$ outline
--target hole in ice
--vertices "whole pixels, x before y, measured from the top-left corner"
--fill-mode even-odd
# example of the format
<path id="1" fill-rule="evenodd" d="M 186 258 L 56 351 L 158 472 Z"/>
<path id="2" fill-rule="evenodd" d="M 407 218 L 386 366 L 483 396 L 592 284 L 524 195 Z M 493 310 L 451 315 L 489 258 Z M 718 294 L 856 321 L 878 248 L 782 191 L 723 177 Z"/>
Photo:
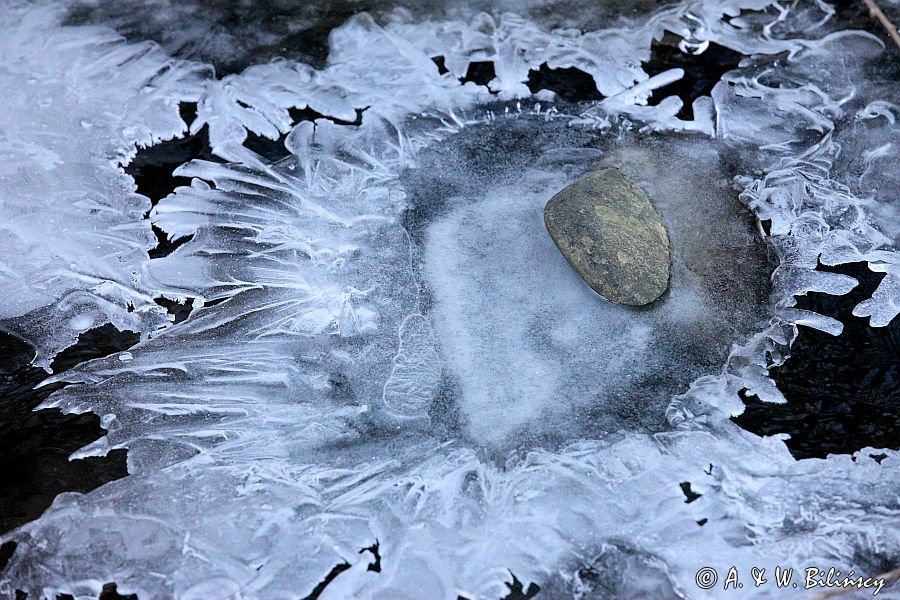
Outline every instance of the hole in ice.
<path id="1" fill-rule="evenodd" d="M 68 460 L 72 453 L 106 434 L 100 423 L 100 417 L 92 413 L 64 414 L 57 408 L 33 410 L 54 391 L 61 389 L 67 384 L 59 383 L 33 389 L 47 375 L 43 370 L 29 366 L 28 362 L 34 354 L 28 345 L 6 333 L 0 332 L 0 364 L 13 366 L 13 370 L 5 369 L 0 382 L 0 514 L 0 533 L 11 530 L 40 516 L 58 494 L 67 491 L 88 492 L 106 483 L 127 476 L 126 450 L 112 450 L 105 456 Z M 81 334 L 77 343 L 57 355 L 52 364 L 53 371 L 58 373 L 84 361 L 126 350 L 139 341 L 138 335 L 130 332 L 120 332 L 109 324 Z"/>
<path id="2" fill-rule="evenodd" d="M 843 332 L 837 337 L 802 325 L 785 364 L 770 369 L 770 374 L 787 400 L 786 404 L 772 404 L 744 394 L 745 412 L 732 420 L 743 428 L 761 435 L 788 433 L 791 437 L 785 442 L 795 458 L 823 458 L 832 453 L 852 453 L 866 446 L 900 449 L 900 319 L 894 319 L 887 327 L 873 328 L 868 325 L 868 319 L 852 315 L 853 306 L 872 295 L 884 275 L 870 271 L 865 263 L 852 263 L 833 267 L 819 265 L 817 270 L 850 275 L 861 283 L 843 296 L 812 292 L 798 299 L 797 307 L 833 317 L 844 323 Z"/>
<path id="3" fill-rule="evenodd" d="M 194 298 L 188 298 L 183 301 L 172 300 L 164 297 L 159 297 L 154 299 L 155 302 L 166 309 L 169 314 L 173 315 L 174 319 L 173 324 L 177 324 L 187 319 L 190 315 L 194 307 Z"/>
<path id="4" fill-rule="evenodd" d="M 274 163 L 290 155 L 284 144 L 287 134 L 285 134 L 274 140 L 270 138 L 248 131 L 246 139 L 242 145 L 263 157 L 267 160 Z"/>
<path id="5" fill-rule="evenodd" d="M 510 573 L 512 577 L 512 582 L 505 582 L 510 591 L 502 600 L 528 600 L 537 596 L 541 588 L 536 583 L 531 582 L 526 589 L 514 574 Z"/>
<path id="6" fill-rule="evenodd" d="M 181 102 L 179 105 L 179 113 L 183 122 L 189 127 L 197 117 L 197 104 L 193 102 Z"/>
<path id="7" fill-rule="evenodd" d="M 0 544 L 0 572 L 1 574 L 12 557 L 17 547 L 17 543 L 10 541 Z"/>
<path id="8" fill-rule="evenodd" d="M 148 256 L 152 259 L 161 258 L 169 255 L 181 246 L 193 239 L 193 234 L 174 239 L 170 238 L 164 231 L 155 224 L 151 223 L 151 229 L 157 240 L 157 245 L 148 251 Z"/>
<path id="9" fill-rule="evenodd" d="M 138 148 L 136 155 L 128 164 L 123 167 L 124 171 L 134 179 L 138 193 L 149 198 L 152 206 L 174 191 L 176 187 L 190 185 L 190 179 L 174 175 L 174 170 L 183 164 L 197 158 L 217 162 L 223 162 L 212 153 L 208 139 L 208 129 L 205 125 L 199 132 L 165 141 L 146 147 Z M 151 222 L 151 229 L 157 240 L 157 245 L 148 251 L 150 258 L 161 258 L 167 256 L 180 246 L 188 242 L 193 236 L 187 236 L 177 239 L 170 239 L 162 229 Z M 189 125 L 196 117 L 197 107 L 196 103 L 181 103 L 179 107 L 182 118 Z M 149 210 L 145 217 L 149 219 Z"/>
<path id="10" fill-rule="evenodd" d="M 311 593 L 304 597 L 302 600 L 317 600 L 326 589 L 328 585 L 332 583 L 341 573 L 351 568 L 350 563 L 345 562 L 335 565 L 322 581 L 318 583 Z"/>
<path id="11" fill-rule="evenodd" d="M 98 598 L 98 600 L 138 600 L 137 594 L 119 594 L 117 583 L 110 582 L 103 585 L 101 593 Z"/>
<path id="12" fill-rule="evenodd" d="M 511 573 L 512 582 L 504 582 L 509 592 L 498 600 L 529 600 L 536 597 L 541 590 L 540 586 L 533 582 L 530 583 L 526 589 L 521 581 L 517 578 L 515 574 Z M 456 600 L 470 600 L 459 594 Z"/>
<path id="13" fill-rule="evenodd" d="M 464 77 L 459 79 L 463 84 L 471 82 L 481 86 L 487 86 L 496 76 L 495 67 L 493 61 L 473 61 L 468 64 L 467 71 Z"/>
<path id="14" fill-rule="evenodd" d="M 176 187 L 190 185 L 190 179 L 172 175 L 176 168 L 194 159 L 222 162 L 222 160 L 214 155 L 209 144 L 208 129 L 205 125 L 199 132 L 176 138 L 138 149 L 134 158 L 124 167 L 124 171 L 133 178 L 137 187 L 137 192 L 149 198 L 153 207 L 162 199 L 174 191 Z M 182 103 L 180 106 L 183 119 L 189 124 L 196 116 L 196 103 Z"/>
<path id="15" fill-rule="evenodd" d="M 591 75 L 575 67 L 550 69 L 547 63 L 543 63 L 537 70 L 530 70 L 526 84 L 532 93 L 536 93 L 541 90 L 549 90 L 554 92 L 561 98 L 568 101 L 587 101 L 603 99 L 603 95 L 597 90 L 596 83 Z"/>
<path id="16" fill-rule="evenodd" d="M 443 75 L 449 72 L 445 65 L 445 56 L 440 55 L 430 58 L 435 64 L 438 68 L 439 75 Z"/>
<path id="17" fill-rule="evenodd" d="M 284 143 L 290 132 L 285 133 L 274 140 L 248 130 L 244 146 L 274 163 L 290 155 Z M 339 125 L 360 126 L 365 108 L 356 108 L 356 118 L 353 122 L 322 114 L 308 107 L 302 108 L 292 107 L 288 111 L 292 120 L 292 125 L 305 121 L 313 122 L 319 119 L 325 119 Z"/>
<path id="18" fill-rule="evenodd" d="M 693 502 L 703 495 L 694 491 L 693 491 L 691 487 L 691 483 L 686 481 L 679 484 L 682 491 L 685 496 L 685 503 L 689 504 Z"/>
<path id="19" fill-rule="evenodd" d="M 59 373 L 69 369 L 82 362 L 124 351 L 132 347 L 140 341 L 140 335 L 135 332 L 119 330 L 111 324 L 106 324 L 81 333 L 76 343 L 57 354 L 51 365 L 52 372 Z"/>
<path id="20" fill-rule="evenodd" d="M 134 158 L 124 167 L 124 171 L 134 179 L 138 193 L 150 198 L 151 206 L 156 206 L 160 200 L 173 192 L 177 187 L 190 185 L 190 178 L 174 175 L 174 171 L 182 165 L 195 159 L 217 162 L 225 162 L 214 154 L 209 144 L 208 127 L 204 126 L 200 131 L 138 149 Z M 283 146 L 288 132 L 274 140 L 248 131 L 244 146 L 272 162 L 277 162 L 291 153 Z M 157 245 L 148 252 L 151 259 L 166 257 L 192 239 L 192 235 L 171 239 L 156 223 L 151 223 L 151 228 L 157 240 Z M 324 115 L 308 107 L 292 107 L 288 111 L 294 125 L 302 121 L 313 121 L 324 118 L 339 125 L 360 125 L 366 108 L 356 108 L 356 120 L 350 121 Z M 179 105 L 180 115 L 188 126 L 197 116 L 197 104 L 184 102 Z M 149 211 L 144 217 L 149 218 Z"/>
<path id="21" fill-rule="evenodd" d="M 303 600 L 316 600 L 324 593 L 329 585 L 342 573 L 350 569 L 352 565 L 345 561 L 334 566 L 331 570 L 315 587 Z M 372 546 L 366 547 L 359 550 L 359 555 L 368 552 L 372 554 L 373 561 L 367 565 L 367 571 L 381 573 L 381 556 L 379 551 L 380 545 L 377 540 Z"/>
<path id="22" fill-rule="evenodd" d="M 701 52 L 697 54 L 685 53 L 679 46 L 683 39 L 667 31 L 661 40 L 651 42 L 651 58 L 644 63 L 646 72 L 652 76 L 673 68 L 680 68 L 684 70 L 684 78 L 656 90 L 647 102 L 651 105 L 657 105 L 664 98 L 674 94 L 681 98 L 683 105 L 677 116 L 682 119 L 688 120 L 693 119 L 692 102 L 701 96 L 709 96 L 714 86 L 726 72 L 735 69 L 743 57 L 741 53 L 712 42 Z"/>
<path id="23" fill-rule="evenodd" d="M 376 539 L 376 542 L 371 546 L 361 549 L 359 553 L 369 552 L 373 555 L 374 561 L 367 566 L 367 570 L 378 573 L 381 573 L 381 556 L 379 551 L 380 545 Z"/>

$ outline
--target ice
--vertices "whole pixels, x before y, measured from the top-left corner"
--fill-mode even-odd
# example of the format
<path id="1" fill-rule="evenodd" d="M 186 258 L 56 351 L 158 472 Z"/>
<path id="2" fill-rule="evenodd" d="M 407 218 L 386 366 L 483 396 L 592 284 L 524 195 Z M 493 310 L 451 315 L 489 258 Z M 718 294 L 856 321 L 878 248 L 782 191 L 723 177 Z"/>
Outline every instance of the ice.
<path id="1" fill-rule="evenodd" d="M 134 193 L 134 183 L 116 166 L 134 152 L 134 143 L 145 144 L 180 133 L 184 127 L 177 110 L 178 101 L 196 96 L 202 66 L 179 66 L 152 44 L 122 45 L 114 33 L 99 28 L 57 28 L 58 12 L 40 8 L 9 7 L 0 17 L 5 34 L 0 55 L 4 107 L 0 120 L 0 189 L 4 211 L 0 224 L 0 285 L 3 301 L 0 305 L 1 326 L 26 338 L 38 349 L 38 364 L 47 365 L 55 352 L 75 341 L 79 333 L 112 320 L 119 327 L 142 332 L 166 322 L 163 310 L 152 302 L 152 290 L 140 284 L 140 273 L 156 240 L 142 214 L 150 208 L 147 199 Z"/>
<path id="2" fill-rule="evenodd" d="M 441 377 L 441 361 L 429 320 L 421 315 L 415 314 L 409 316 L 401 323 L 399 331 L 400 342 L 391 374 L 384 386 L 383 401 L 388 410 L 407 416 L 420 416 L 429 408 L 437 393 Z"/>
<path id="3" fill-rule="evenodd" d="M 853 314 L 857 316 L 870 316 L 870 324 L 874 327 L 886 327 L 900 311 L 900 303 L 898 299 L 900 291 L 900 267 L 896 261 L 896 254 L 885 254 L 885 259 L 891 262 L 869 262 L 870 270 L 886 273 L 884 278 L 870 299 L 862 302 L 854 308 Z"/>
<path id="4" fill-rule="evenodd" d="M 896 188 L 880 166 L 896 133 L 894 88 L 867 82 L 883 47 L 871 34 L 833 31 L 827 4 L 792 7 L 751 1 L 677 3 L 626 23 L 605 22 L 583 31 L 549 28 L 528 14 L 466 12 L 426 20 L 413 12 L 355 16 L 331 34 L 329 59 L 321 69 L 280 59 L 216 80 L 202 64 L 172 60 L 154 45 L 125 43 L 105 29 L 62 26 L 60 12 L 37 5 L 12 9 L 0 21 L 3 89 L 13 98 L 3 117 L 3 260 L 3 326 L 41 343 L 43 361 L 89 326 L 105 321 L 142 332 L 142 341 L 127 352 L 85 363 L 46 380 L 80 383 L 55 392 L 45 405 L 100 414 L 109 433 L 76 456 L 128 447 L 129 476 L 86 494 L 63 494 L 41 518 L 2 537 L 19 545 L 0 581 L 0 592 L 96 597 L 104 580 L 145 598 L 293 598 L 307 596 L 336 564 L 349 563 L 321 597 L 500 598 L 513 577 L 570 595 L 590 593 L 592 568 L 615 597 L 716 597 L 693 583 L 698 567 L 834 566 L 873 575 L 900 554 L 896 497 L 900 456 L 893 450 L 863 449 L 853 455 L 795 461 L 779 438 L 752 436 L 727 418 L 743 409 L 739 391 L 784 402 L 766 369 L 784 359 L 800 323 L 837 333 L 839 322 L 796 308 L 794 296 L 813 291 L 846 294 L 857 282 L 815 267 L 862 260 L 888 276 L 855 311 L 883 327 L 897 314 Z M 617 165 L 649 192 L 670 230 L 674 252 L 672 289 L 660 305 L 642 312 L 611 305 L 592 295 L 555 250 L 540 223 L 543 201 L 597 164 Z M 675 70 L 650 78 L 640 64 L 664 29 L 676 32 L 694 52 L 709 40 L 753 55 L 695 104 L 695 120 L 677 120 L 678 97 L 646 106 L 648 92 L 683 75 Z M 194 160 L 177 171 L 192 180 L 152 208 L 117 166 L 142 145 L 183 133 L 207 125 L 214 154 L 228 162 Z M 551 67 L 575 66 L 592 75 L 606 100 L 568 106 L 543 93 L 538 107 L 524 82 L 545 61 Z M 284 140 L 290 156 L 274 164 L 241 145 L 249 132 Z M 189 319 L 170 325 L 151 298 L 199 299 Z M 458 83 L 471 60 L 494 60 L 497 77 L 486 86 Z M 151 222 L 174 238 L 191 238 L 167 256 L 150 260 Z M 755 225 L 741 203 L 767 224 L 766 242 L 778 261 L 770 285 Z M 328 118 L 291 125 L 289 109 L 307 106 Z M 197 120 L 185 125 L 177 113 L 179 101 L 197 101 Z M 653 571 L 639 582 L 609 574 L 618 568 Z M 841 157 L 842 143 L 860 150 L 862 165 Z M 371 546 L 378 541 L 381 571 L 370 570 Z M 774 587 L 744 590 L 749 597 L 772 597 Z M 431 58 L 441 54 L 450 73 L 441 76 Z M 703 495 L 687 504 L 680 483 Z"/>
<path id="5" fill-rule="evenodd" d="M 565 128 L 538 118 L 523 118 L 512 124 L 492 123 L 486 136 L 472 126 L 458 136 L 463 140 L 435 151 L 435 166 L 416 176 L 422 187 L 440 176 L 443 185 L 457 192 L 451 197 L 411 198 L 412 202 L 445 203 L 449 210 L 429 226 L 425 242 L 425 272 L 434 294 L 433 317 L 450 370 L 460 377 L 462 411 L 476 440 L 495 443 L 514 433 L 521 438 L 549 433 L 566 437 L 573 433 L 556 431 L 559 425 L 588 421 L 603 429 L 659 427 L 650 414 L 662 415 L 666 402 L 706 369 L 718 369 L 732 341 L 762 325 L 769 267 L 736 198 L 723 202 L 728 179 L 718 168 L 718 158 L 707 142 L 655 143 L 621 149 L 602 139 L 575 139 Z M 615 165 L 648 189 L 669 230 L 674 254 L 672 288 L 657 309 L 641 313 L 602 301 L 581 281 L 545 233 L 542 210 L 549 197 L 598 164 Z M 580 158 L 573 151 L 559 157 L 559 151 L 574 143 L 603 150 Z M 712 212 L 723 216 L 714 223 L 704 217 Z M 480 175 L 456 169 L 463 163 Z M 701 158 L 702 169 L 687 158 Z M 478 155 L 471 150 L 478 147 L 490 149 Z M 740 318 L 747 327 L 731 326 Z"/>

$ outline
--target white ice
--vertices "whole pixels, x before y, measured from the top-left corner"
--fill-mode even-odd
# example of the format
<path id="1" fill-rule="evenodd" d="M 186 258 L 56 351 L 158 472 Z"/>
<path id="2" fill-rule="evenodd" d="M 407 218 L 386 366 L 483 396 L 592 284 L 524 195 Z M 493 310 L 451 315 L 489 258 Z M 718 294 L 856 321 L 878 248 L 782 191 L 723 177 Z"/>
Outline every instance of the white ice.
<path id="1" fill-rule="evenodd" d="M 577 593 L 580 567 L 613 555 L 629 569 L 655 573 L 649 580 L 616 582 L 616 595 L 716 597 L 693 583 L 698 566 L 829 566 L 866 572 L 900 555 L 897 451 L 876 464 L 870 452 L 795 462 L 779 438 L 759 438 L 732 424 L 744 387 L 768 401 L 783 400 L 765 370 L 785 357 L 799 322 L 837 332 L 834 320 L 794 309 L 794 295 L 815 290 L 846 294 L 854 280 L 813 271 L 816 265 L 864 260 L 889 274 L 874 295 L 855 309 L 880 327 L 897 315 L 897 257 L 890 180 L 878 176 L 879 151 L 896 132 L 895 93 L 867 83 L 864 65 L 883 48 L 870 34 L 830 31 L 830 6 L 815 2 L 792 9 L 773 3 L 759 28 L 738 13 L 771 3 L 707 1 L 679 3 L 620 28 L 614 22 L 595 31 L 551 30 L 525 16 L 481 14 L 423 22 L 401 11 L 381 25 L 363 14 L 333 32 L 328 66 L 320 71 L 282 59 L 215 81 L 203 65 L 172 60 L 151 44 L 126 44 L 104 29 L 62 26 L 60 10 L 17 3 L 0 16 L 0 88 L 11 104 L 0 116 L 0 238 L 2 325 L 38 343 L 44 363 L 81 331 L 107 320 L 144 334 L 126 362 L 114 355 L 54 376 L 77 384 L 54 393 L 45 405 L 101 414 L 110 432 L 78 457 L 127 446 L 130 476 L 84 494 L 62 494 L 41 518 L 2 537 L 19 545 L 0 581 L 0 591 L 95 598 L 105 580 L 146 598 L 295 598 L 307 595 L 338 562 L 350 563 L 322 598 L 499 598 L 512 576 Z M 620 165 L 656 198 L 678 249 L 671 296 L 656 309 L 635 314 L 592 297 L 542 234 L 541 202 L 597 161 Z M 646 106 L 647 89 L 677 76 L 651 80 L 639 64 L 666 28 L 701 48 L 706 40 L 765 57 L 787 52 L 790 62 L 749 61 L 696 104 L 696 120 L 677 120 L 678 98 Z M 194 237 L 167 257 L 150 261 L 149 204 L 115 165 L 145 144 L 208 124 L 214 151 L 230 164 L 196 161 L 179 168 L 193 182 L 158 203 L 150 220 L 174 237 Z M 546 93 L 537 105 L 523 82 L 541 64 L 582 67 L 608 99 L 566 115 Z M 742 284 L 759 284 L 750 234 L 728 187 L 760 218 L 771 221 L 769 241 L 779 260 L 766 303 Z M 845 139 L 870 157 L 864 197 L 842 180 L 837 124 L 855 117 L 867 126 Z M 490 152 L 471 163 L 451 161 L 516 127 L 541 152 Z M 248 130 L 273 137 L 286 132 L 289 157 L 274 165 L 241 146 Z M 152 296 L 210 301 L 180 324 L 168 325 Z M 325 115 L 351 120 L 365 107 L 362 127 L 289 122 L 287 108 L 308 105 Z M 497 78 L 486 87 L 457 82 L 470 60 L 495 60 Z M 416 230 L 404 217 L 417 202 L 433 212 Z M 198 100 L 198 121 L 182 124 L 176 106 Z M 688 505 L 678 485 L 685 480 L 704 495 Z M 380 574 L 368 569 L 375 540 L 382 556 Z M 725 177 L 722 156 L 734 159 L 739 177 Z M 441 54 L 451 72 L 441 76 L 430 57 Z M 747 597 L 772 597 L 774 587 L 745 590 Z"/>

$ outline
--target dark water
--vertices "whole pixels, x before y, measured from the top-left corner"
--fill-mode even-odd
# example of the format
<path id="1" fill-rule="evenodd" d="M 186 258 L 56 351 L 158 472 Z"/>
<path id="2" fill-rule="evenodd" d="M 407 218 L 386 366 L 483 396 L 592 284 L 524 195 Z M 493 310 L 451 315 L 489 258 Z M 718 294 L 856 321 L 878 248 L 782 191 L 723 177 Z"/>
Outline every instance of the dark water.
<path id="1" fill-rule="evenodd" d="M 46 375 L 45 371 L 27 365 L 34 353 L 27 345 L 7 334 L 0 332 L 0 416 L 0 522 L 0 534 L 36 518 L 47 508 L 56 495 L 64 491 L 88 492 L 107 482 L 127 475 L 125 464 L 125 450 L 114 450 L 104 457 L 92 457 L 69 461 L 69 455 L 105 434 L 98 416 L 92 413 L 63 415 L 58 409 L 33 410 L 51 393 L 65 386 L 58 384 L 33 389 Z M 124 350 L 138 342 L 138 334 L 119 332 L 109 324 L 82 335 L 78 343 L 59 354 L 53 362 L 54 372 L 61 372 L 83 361 Z"/>
<path id="2" fill-rule="evenodd" d="M 0 535 L 39 517 L 61 492 L 88 492 L 106 483 L 127 476 L 126 449 L 113 450 L 103 457 L 91 457 L 69 461 L 68 457 L 78 449 L 105 435 L 98 416 L 92 413 L 64 415 L 59 409 L 33 410 L 52 393 L 66 384 L 54 384 L 35 390 L 34 386 L 47 376 L 45 372 L 29 365 L 35 353 L 29 345 L 4 332 L 0 332 Z M 57 355 L 52 364 L 54 372 L 64 371 L 81 362 L 124 350 L 137 343 L 139 335 L 129 332 L 120 332 L 109 324 L 82 334 L 78 343 Z M 16 550 L 15 542 L 0 544 L 0 574 Z M 116 594 L 115 584 L 99 597 L 103 600 L 137 600 Z M 24 600 L 27 595 L 17 590 L 16 600 Z"/>
<path id="3" fill-rule="evenodd" d="M 770 374 L 789 402 L 777 405 L 762 402 L 754 396 L 745 397 L 746 411 L 734 420 L 740 426 L 761 435 L 788 433 L 792 438 L 786 442 L 792 454 L 799 459 L 854 452 L 866 446 L 892 448 L 900 448 L 900 319 L 895 319 L 885 328 L 871 328 L 866 319 L 853 316 L 851 311 L 856 304 L 870 296 L 884 275 L 870 272 L 864 263 L 852 263 L 835 267 L 819 266 L 819 270 L 845 274 L 858 279 L 861 283 L 848 294 L 841 296 L 813 293 L 798 299 L 798 307 L 834 317 L 844 324 L 844 332 L 837 336 L 801 326 L 798 339 L 791 348 L 791 356 L 784 365 L 771 369 Z"/>
<path id="4" fill-rule="evenodd" d="M 66 24 L 102 24 L 112 27 L 131 41 L 154 40 L 171 56 L 204 62 L 214 66 L 219 76 L 237 73 L 251 65 L 267 62 L 276 57 L 283 57 L 321 68 L 327 64 L 329 33 L 356 14 L 367 11 L 378 23 L 398 8 L 418 18 L 445 19 L 464 14 L 470 16 L 482 10 L 496 14 L 509 11 L 525 15 L 543 24 L 548 30 L 563 27 L 590 30 L 623 24 L 674 2 L 674 0 L 610 0 L 587 4 L 574 0 L 363 0 L 276 0 L 239 2 L 232 0 L 153 0 L 110 2 L 77 0 L 67 15 Z"/>

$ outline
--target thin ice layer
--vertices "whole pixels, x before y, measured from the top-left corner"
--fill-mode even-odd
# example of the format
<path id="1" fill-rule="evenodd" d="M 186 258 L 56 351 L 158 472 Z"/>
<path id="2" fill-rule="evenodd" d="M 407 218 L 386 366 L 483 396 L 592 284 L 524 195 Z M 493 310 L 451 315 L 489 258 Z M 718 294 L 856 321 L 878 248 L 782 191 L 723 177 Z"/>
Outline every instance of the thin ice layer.
<path id="1" fill-rule="evenodd" d="M 449 368 L 460 379 L 460 407 L 469 434 L 482 443 L 499 444 L 514 434 L 519 440 L 547 435 L 564 439 L 623 428 L 654 429 L 662 426 L 664 409 L 673 395 L 684 392 L 692 379 L 718 371 L 733 341 L 752 333 L 764 325 L 769 265 L 744 208 L 727 188 L 728 180 L 708 139 L 646 142 L 571 135 L 563 123 L 525 115 L 516 121 L 471 127 L 430 153 L 413 183 L 413 203 L 445 207 L 429 221 L 423 244 L 426 279 L 434 292 L 431 313 Z M 672 285 L 657 307 L 637 311 L 603 300 L 580 279 L 546 233 L 542 212 L 549 197 L 599 164 L 622 169 L 649 193 L 672 238 Z M 440 176 L 443 192 L 430 189 L 430 182 Z"/>
<path id="2" fill-rule="evenodd" d="M 53 395 L 49 404 L 101 413 L 111 434 L 83 455 L 127 445 L 131 475 L 85 495 L 61 496 L 45 516 L 7 536 L 20 544 L 0 583 L 0 592 L 11 596 L 14 587 L 95 598 L 105 580 L 141 596 L 289 598 L 306 595 L 341 560 L 352 565 L 328 587 L 332 597 L 500 598 L 511 569 L 522 581 L 559 582 L 567 592 L 579 589 L 576 569 L 616 550 L 626 563 L 653 566 L 653 596 L 702 595 L 693 582 L 698 565 L 724 567 L 833 565 L 873 574 L 900 554 L 896 530 L 897 452 L 884 450 L 880 465 L 869 454 L 795 462 L 778 439 L 759 439 L 723 418 L 740 409 L 739 389 L 778 399 L 765 367 L 783 356 L 801 318 L 830 327 L 817 316 L 791 313 L 791 295 L 812 289 L 847 290 L 847 278 L 811 278 L 813 250 L 827 249 L 827 257 L 894 256 L 875 217 L 883 197 L 864 202 L 832 177 L 833 132 L 848 97 L 845 80 L 858 89 L 852 101 L 868 107 L 880 91 L 865 88 L 862 64 L 879 48 L 866 35 L 839 35 L 817 42 L 778 39 L 784 22 L 814 37 L 825 12 L 808 7 L 769 13 L 770 28 L 741 27 L 736 5 L 711 2 L 669 9 L 624 35 L 625 46 L 610 46 L 608 67 L 584 64 L 606 82 L 625 74 L 615 101 L 589 108 L 576 122 L 598 126 L 602 135 L 690 130 L 712 132 L 729 147 L 741 173 L 765 169 L 764 177 L 740 179 L 747 205 L 774 225 L 772 240 L 781 257 L 773 298 L 778 313 L 766 330 L 733 351 L 722 370 L 701 378 L 668 409 L 673 430 L 638 434 L 609 419 L 612 432 L 541 449 L 526 442 L 518 453 L 503 447 L 489 455 L 470 433 L 504 417 L 479 409 L 477 381 L 444 349 L 453 343 L 440 323 L 447 299 L 432 273 L 416 267 L 435 247 L 417 244 L 400 224 L 413 194 L 399 176 L 449 133 L 469 134 L 464 111 L 489 98 L 484 88 L 439 75 L 429 55 L 438 48 L 457 65 L 470 50 L 483 49 L 500 62 L 495 91 L 522 96 L 518 47 L 539 61 L 546 41 L 570 54 L 581 38 L 571 32 L 545 32 L 526 19 L 510 16 L 419 24 L 399 21 L 382 28 L 361 16 L 336 32 L 330 66 L 319 73 L 291 63 L 259 66 L 249 88 L 240 76 L 210 85 L 203 103 L 217 152 L 237 164 L 191 163 L 181 170 L 195 181 L 160 203 L 151 218 L 170 234 L 195 236 L 168 257 L 148 262 L 142 276 L 148 288 L 218 301 L 123 355 L 92 362 L 62 376 L 83 383 Z M 766 74 L 789 75 L 790 86 L 748 70 L 716 90 L 713 108 L 688 124 L 673 118 L 676 98 L 652 108 L 637 104 L 653 86 L 632 67 L 664 25 L 747 51 L 796 53 L 792 69 L 774 67 Z M 320 92 L 319 111 L 333 116 L 346 108 L 368 108 L 359 130 L 318 123 L 295 127 L 286 141 L 294 156 L 272 166 L 239 145 L 247 129 L 263 133 L 288 128 L 278 117 L 294 97 L 303 101 Z M 422 323 L 433 311 L 442 375 L 439 386 L 426 335 L 409 337 L 402 324 Z M 434 393 L 428 416 L 409 418 L 387 409 L 402 389 L 417 407 Z M 520 324 L 494 319 L 495 330 L 471 336 L 476 343 L 518 339 Z M 473 198 L 475 207 L 509 208 L 511 182 L 503 190 Z M 836 84 L 823 85 L 820 70 L 839 54 L 848 66 Z M 381 572 L 368 569 L 372 556 L 359 549 L 380 541 Z M 563 410 L 547 421 L 563 433 L 575 429 Z M 679 483 L 688 482 L 703 496 L 687 505 Z M 635 582 L 624 580 L 613 593 L 635 598 Z M 746 592 L 762 598 L 775 592 L 766 586 Z M 474 112 L 485 128 L 497 117 Z M 259 118 L 228 95 L 234 90 Z"/>

